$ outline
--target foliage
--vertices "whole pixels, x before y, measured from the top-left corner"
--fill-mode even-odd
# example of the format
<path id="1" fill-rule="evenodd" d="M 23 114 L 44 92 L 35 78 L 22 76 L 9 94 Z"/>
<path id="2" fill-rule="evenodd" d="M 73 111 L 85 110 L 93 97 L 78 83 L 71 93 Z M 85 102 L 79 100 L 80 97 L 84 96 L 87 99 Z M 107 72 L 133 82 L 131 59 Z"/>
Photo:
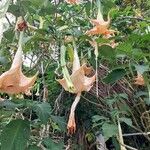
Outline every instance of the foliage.
<path id="1" fill-rule="evenodd" d="M 9 69 L 11 65 L 12 59 L 18 47 L 19 32 L 15 30 L 17 17 L 22 16 L 29 26 L 25 31 L 23 39 L 23 50 L 24 54 L 23 71 L 27 75 L 31 76 L 38 71 L 38 78 L 32 90 L 32 94 L 29 96 L 23 94 L 11 95 L 4 93 L 0 93 L 1 97 L 4 101 L 0 100 L 0 150 L 21 150 L 25 149 L 34 150 L 43 149 L 41 148 L 56 150 L 67 149 L 96 149 L 97 143 L 98 135 L 102 134 L 106 142 L 108 149 L 116 149 L 119 147 L 118 134 L 118 126 L 117 122 L 119 117 L 123 133 L 143 133 L 138 136 L 134 136 L 134 140 L 130 137 L 124 137 L 124 143 L 141 150 L 145 150 L 150 148 L 150 137 L 146 134 L 142 134 L 149 132 L 150 112 L 150 83 L 149 85 L 150 57 L 149 53 L 150 47 L 150 4 L 149 0 L 100 0 L 101 4 L 101 8 L 104 16 L 104 20 L 107 20 L 107 15 L 110 11 L 111 25 L 111 29 L 115 30 L 114 36 L 105 39 L 102 35 L 96 35 L 90 36 L 85 33 L 94 26 L 90 23 L 90 19 L 95 19 L 97 15 L 97 1 L 93 0 L 84 0 L 79 4 L 70 4 L 63 0 L 20 0 L 12 1 L 8 0 L 6 5 L 2 5 L 3 9 L 0 13 L 0 22 L 2 22 L 3 28 L 2 39 L 0 45 L 0 72 L 1 74 Z M 70 109 L 73 100 L 75 96 L 71 93 L 67 92 L 58 84 L 57 80 L 63 77 L 63 72 L 64 66 L 61 66 L 60 58 L 62 53 L 61 50 L 63 44 L 66 52 L 64 65 L 70 75 L 74 58 L 72 36 L 76 44 L 81 64 L 85 63 L 93 67 L 93 72 L 98 71 L 98 89 L 95 83 L 89 92 L 82 93 L 81 99 L 76 110 L 77 129 L 76 133 L 72 137 L 68 136 L 66 127 Z M 134 84 L 137 73 L 141 74 L 144 80 L 144 86 Z M 98 58 L 95 57 L 95 50 L 89 41 L 96 41 L 98 45 Z M 112 41 L 117 45 L 113 48 Z"/>

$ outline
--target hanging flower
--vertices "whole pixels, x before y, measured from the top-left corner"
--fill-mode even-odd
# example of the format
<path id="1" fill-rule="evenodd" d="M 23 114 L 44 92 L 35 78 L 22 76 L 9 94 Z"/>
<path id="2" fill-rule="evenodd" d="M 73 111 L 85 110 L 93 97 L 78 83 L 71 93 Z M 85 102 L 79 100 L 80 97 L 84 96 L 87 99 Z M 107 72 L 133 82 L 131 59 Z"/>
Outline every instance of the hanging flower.
<path id="1" fill-rule="evenodd" d="M 69 4 L 79 4 L 81 1 L 82 0 L 64 0 Z"/>
<path id="2" fill-rule="evenodd" d="M 37 74 L 32 77 L 26 77 L 22 72 L 22 40 L 23 32 L 21 32 L 20 35 L 19 43 L 18 45 L 18 49 L 16 53 L 10 69 L 2 74 L 0 77 L 0 91 L 3 92 L 10 94 L 16 94 L 21 93 L 30 94 L 30 90 L 34 83 L 37 77 Z"/>
<path id="3" fill-rule="evenodd" d="M 95 75 L 91 77 L 86 77 L 91 73 L 92 69 L 91 68 L 86 66 L 86 64 L 80 66 L 79 56 L 78 58 L 77 50 L 75 44 L 74 45 L 74 58 L 72 72 L 72 76 L 71 74 L 70 79 L 74 87 L 74 90 L 72 90 L 72 93 L 76 93 L 77 95 L 74 102 L 73 103 L 71 107 L 71 109 L 70 113 L 67 127 L 69 135 L 75 133 L 76 129 L 75 116 L 75 110 L 78 103 L 80 99 L 81 93 L 81 92 L 85 91 L 89 91 L 90 90 L 92 86 L 95 81 Z M 63 87 L 65 90 L 70 92 L 70 88 L 68 87 L 67 80 L 65 78 L 57 80 Z"/>
<path id="4" fill-rule="evenodd" d="M 113 35 L 115 31 L 110 29 L 109 30 L 110 20 L 110 12 L 109 12 L 107 17 L 107 21 L 104 20 L 103 17 L 100 6 L 100 3 L 98 3 L 98 12 L 97 19 L 91 19 L 91 23 L 95 26 L 93 28 L 86 32 L 86 34 L 91 35 L 98 35 L 100 34 L 106 36 Z"/>
<path id="5" fill-rule="evenodd" d="M 27 23 L 23 18 L 22 16 L 21 16 L 17 18 L 17 22 L 15 28 L 15 30 L 22 31 L 26 29 L 27 27 Z"/>
<path id="6" fill-rule="evenodd" d="M 84 91 L 88 91 L 90 90 L 92 86 L 94 81 L 95 81 L 95 76 L 89 77 L 85 76 L 88 75 L 85 73 L 90 72 L 90 68 L 86 67 L 86 64 L 83 65 L 70 76 L 72 82 L 75 88 L 74 92 L 72 93 L 78 93 Z M 69 91 L 67 84 L 65 79 L 63 78 L 64 79 L 59 79 L 58 81 L 63 87 L 66 91 Z"/>
<path id="7" fill-rule="evenodd" d="M 137 76 L 134 80 L 135 80 L 134 84 L 139 85 L 143 85 L 141 86 L 145 85 L 144 79 L 142 75 L 141 75 L 138 71 Z"/>

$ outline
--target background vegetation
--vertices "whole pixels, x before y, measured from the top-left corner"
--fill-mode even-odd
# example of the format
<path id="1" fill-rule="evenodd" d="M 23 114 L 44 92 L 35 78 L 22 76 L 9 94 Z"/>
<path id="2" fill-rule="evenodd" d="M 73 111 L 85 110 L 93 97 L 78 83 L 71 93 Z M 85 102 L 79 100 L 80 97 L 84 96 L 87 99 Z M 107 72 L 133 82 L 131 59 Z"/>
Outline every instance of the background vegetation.
<path id="1" fill-rule="evenodd" d="M 150 131 L 150 86 L 149 82 L 150 56 L 150 0 L 101 0 L 101 5 L 104 17 L 107 21 L 107 15 L 110 10 L 111 24 L 111 29 L 115 30 L 115 36 L 105 40 L 101 35 L 89 36 L 85 32 L 93 27 L 89 19 L 96 18 L 98 9 L 96 1 L 85 0 L 80 4 L 76 5 L 72 5 L 62 0 L 19 0 L 15 1 L 9 1 L 9 6 L 6 15 L 5 13 L 0 17 L 5 17 L 7 21 L 4 25 L 4 31 L 0 47 L 0 70 L 1 74 L 10 68 L 12 57 L 17 50 L 18 36 L 18 32 L 14 30 L 17 19 L 20 15 L 31 25 L 38 29 L 27 28 L 23 40 L 24 45 L 23 49 L 24 53 L 24 58 L 28 59 L 28 63 L 24 63 L 23 70 L 26 75 L 33 75 L 38 69 L 39 73 L 38 78 L 32 90 L 32 95 L 28 96 L 20 94 L 11 96 L 1 92 L 1 97 L 6 100 L 0 102 L 0 146 L 1 150 L 36 150 L 40 149 L 57 150 L 67 149 L 74 150 L 81 150 L 88 149 L 92 150 L 99 149 L 97 150 L 105 149 L 100 145 L 104 137 L 108 149 L 122 150 L 118 138 L 118 117 L 121 124 L 124 142 L 127 149 L 150 150 L 150 137 L 148 134 Z M 60 48 L 63 41 L 67 50 L 66 60 L 68 69 L 71 70 L 73 59 L 73 48 L 71 42 L 66 43 L 66 37 L 73 36 L 76 42 L 79 57 L 81 62 L 85 62 L 90 65 L 96 70 L 94 49 L 89 42 L 89 40 L 96 40 L 98 44 L 109 43 L 113 40 L 118 44 L 114 49 L 109 45 L 103 45 L 98 47 L 99 51 L 98 60 L 98 97 L 95 83 L 89 92 L 82 93 L 81 99 L 76 110 L 76 117 L 77 129 L 76 133 L 68 136 L 66 127 L 71 105 L 75 97 L 75 95 L 65 91 L 59 84 L 56 79 L 62 78 L 62 70 L 60 62 Z M 143 75 L 145 83 L 144 86 L 135 85 L 134 82 L 137 72 Z M 8 13 L 13 14 L 15 22 L 12 22 Z M 42 21 L 42 28 L 39 27 Z"/>

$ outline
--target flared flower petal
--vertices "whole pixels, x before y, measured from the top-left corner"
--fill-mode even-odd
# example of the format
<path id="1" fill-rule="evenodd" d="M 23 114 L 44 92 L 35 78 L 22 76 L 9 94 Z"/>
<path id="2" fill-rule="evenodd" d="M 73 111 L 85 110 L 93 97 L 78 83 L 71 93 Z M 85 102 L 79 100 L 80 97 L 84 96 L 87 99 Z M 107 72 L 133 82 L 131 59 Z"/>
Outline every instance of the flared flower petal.
<path id="1" fill-rule="evenodd" d="M 77 106 L 77 105 L 79 102 L 80 101 L 81 93 L 78 93 L 76 96 L 74 101 L 71 107 L 69 118 L 67 126 L 68 132 L 68 134 L 74 134 L 76 130 L 75 114 L 75 110 Z"/>
<path id="2" fill-rule="evenodd" d="M 37 76 L 37 74 L 30 78 L 27 77 L 23 75 L 23 74 L 20 68 L 13 68 L 15 69 L 11 69 L 7 71 L 0 76 L 0 91 L 6 93 L 10 94 L 14 94 L 25 93 L 25 94 L 29 93 L 30 90 L 32 86 L 36 80 Z"/>
<path id="3" fill-rule="evenodd" d="M 68 77 L 71 81 L 74 87 L 74 90 L 70 91 L 70 89 L 67 83 L 67 79 L 65 78 L 57 80 L 62 86 L 65 90 L 74 93 L 78 94 L 77 95 L 71 107 L 71 109 L 70 113 L 67 127 L 68 131 L 68 134 L 72 134 L 75 133 L 76 129 L 75 114 L 75 110 L 78 103 L 79 102 L 82 91 L 89 91 L 93 85 L 93 84 L 95 81 L 96 76 L 95 75 L 91 77 L 89 77 L 85 76 L 90 74 L 92 70 L 91 67 L 87 67 L 86 64 L 80 66 L 79 56 L 78 58 L 77 49 L 75 43 L 76 42 L 73 42 L 74 48 L 74 58 L 73 62 L 72 75 Z"/>
<path id="4" fill-rule="evenodd" d="M 32 77 L 29 78 L 25 76 L 22 72 L 22 48 L 20 42 L 20 40 L 18 45 L 19 45 L 18 49 L 16 53 L 10 69 L 2 74 L 0 77 L 0 91 L 6 93 L 10 94 L 29 93 L 29 92 L 35 81 L 37 77 L 37 74 Z M 22 34 L 21 32 L 20 34 Z"/>
<path id="5" fill-rule="evenodd" d="M 145 84 L 143 76 L 139 73 L 137 73 L 137 77 L 133 80 L 135 80 L 134 84 L 144 86 Z"/>
<path id="6" fill-rule="evenodd" d="M 73 84 L 75 88 L 75 89 L 74 93 L 78 93 L 84 91 L 89 91 L 95 81 L 95 75 L 91 77 L 86 77 L 85 74 L 90 73 L 91 68 L 86 67 L 85 63 L 84 65 L 83 65 L 76 71 L 70 76 L 72 77 L 70 77 Z M 70 91 L 69 90 L 67 86 L 67 84 L 64 78 L 62 79 L 57 80 L 63 87 L 66 91 Z"/>
<path id="7" fill-rule="evenodd" d="M 81 0 L 64 0 L 69 4 L 77 4 L 81 3 Z"/>
<path id="8" fill-rule="evenodd" d="M 115 31 L 110 29 L 109 28 L 110 22 L 110 18 L 109 13 L 111 12 L 109 12 L 107 17 L 107 21 L 106 22 L 103 18 L 103 16 L 101 12 L 100 8 L 98 8 L 98 12 L 97 19 L 92 19 L 90 20 L 91 22 L 94 26 L 94 27 L 86 32 L 86 34 L 91 35 L 98 35 L 100 34 L 106 36 L 113 35 Z"/>
<path id="9" fill-rule="evenodd" d="M 74 134 L 76 130 L 75 116 L 73 115 L 74 116 L 69 116 L 69 118 L 67 126 L 68 134 Z"/>
<path id="10" fill-rule="evenodd" d="M 91 35 L 99 35 L 99 34 L 107 36 L 109 35 L 113 35 L 115 32 L 115 30 L 108 29 L 107 26 L 96 25 L 96 26 L 86 32 L 86 34 Z"/>

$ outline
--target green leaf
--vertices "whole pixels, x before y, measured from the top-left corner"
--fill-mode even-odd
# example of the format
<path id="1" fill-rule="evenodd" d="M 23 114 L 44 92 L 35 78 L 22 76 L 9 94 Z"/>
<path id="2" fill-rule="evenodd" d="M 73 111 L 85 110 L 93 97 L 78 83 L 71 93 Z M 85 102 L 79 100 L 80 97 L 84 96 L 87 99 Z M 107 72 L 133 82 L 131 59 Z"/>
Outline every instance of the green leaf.
<path id="1" fill-rule="evenodd" d="M 144 98 L 145 103 L 148 105 L 150 105 L 150 101 L 149 96 L 148 98 Z"/>
<path id="2" fill-rule="evenodd" d="M 49 103 L 45 102 L 41 103 L 38 103 L 34 105 L 32 109 L 33 109 L 34 112 L 36 112 L 36 114 L 41 121 L 42 123 L 46 124 L 47 123 L 49 118 L 51 114 L 51 107 Z"/>
<path id="3" fill-rule="evenodd" d="M 50 3 L 46 6 L 48 7 L 42 7 L 40 11 L 39 10 L 39 15 L 42 16 L 44 16 L 54 14 L 56 9 L 55 6 L 50 5 Z"/>
<path id="4" fill-rule="evenodd" d="M 147 71 L 149 70 L 149 66 L 147 65 L 134 65 L 137 72 L 140 72 L 138 73 L 142 74 Z"/>
<path id="5" fill-rule="evenodd" d="M 116 54 L 114 49 L 110 46 L 106 45 L 103 45 L 98 48 L 99 52 L 99 57 L 103 56 L 105 58 L 110 59 L 115 58 L 115 56 Z"/>
<path id="6" fill-rule="evenodd" d="M 14 108 L 19 107 L 23 105 L 21 104 L 16 104 L 13 102 L 9 100 L 5 100 L 5 101 L 0 102 L 0 108 L 3 107 L 7 109 L 16 109 Z"/>
<path id="7" fill-rule="evenodd" d="M 28 139 L 29 139 L 30 133 L 30 126 L 29 121 L 19 119 L 11 121 L 8 125 L 7 123 L 6 127 L 3 130 L 1 136 L 1 150 L 24 150 L 26 148 Z"/>
<path id="8" fill-rule="evenodd" d="M 131 57 L 132 53 L 132 47 L 131 43 L 123 42 L 125 43 L 122 43 L 117 46 L 117 50 L 121 52 L 122 54 L 122 52 L 127 55 L 130 55 Z"/>
<path id="9" fill-rule="evenodd" d="M 123 118 L 119 118 L 119 120 L 125 123 L 131 127 L 132 127 L 132 120 L 129 118 L 121 117 Z"/>
<path id="10" fill-rule="evenodd" d="M 119 97 L 127 100 L 128 99 L 128 95 L 125 93 L 119 93 L 121 94 L 116 94 L 116 97 L 120 96 Z"/>
<path id="11" fill-rule="evenodd" d="M 57 143 L 52 140 L 53 139 L 47 138 L 46 139 L 45 138 L 43 142 L 44 144 L 48 150 L 63 150 L 63 144 L 64 146 L 63 142 L 59 142 Z"/>
<path id="12" fill-rule="evenodd" d="M 106 84 L 111 84 L 119 80 L 126 75 L 126 73 L 125 69 L 121 68 L 118 68 L 113 70 L 109 73 L 108 74 L 103 80 Z"/>
<path id="13" fill-rule="evenodd" d="M 16 17 L 20 17 L 18 16 L 22 15 L 20 11 L 20 7 L 17 5 L 12 4 L 12 5 L 9 6 L 8 11 L 9 12 L 16 16 Z"/>
<path id="14" fill-rule="evenodd" d="M 61 130 L 62 131 L 64 131 L 65 133 L 66 129 L 66 123 L 64 117 L 57 116 L 51 115 L 51 119 L 56 123 L 57 123 L 57 124 Z"/>
<path id="15" fill-rule="evenodd" d="M 8 30 L 4 32 L 4 37 L 11 42 L 12 42 L 12 41 L 14 37 L 14 31 L 13 30 L 15 29 L 10 29 L 12 28 L 8 29 Z"/>
<path id="16" fill-rule="evenodd" d="M 34 145 L 30 145 L 28 148 L 28 150 L 41 150 L 38 146 Z"/>
<path id="17" fill-rule="evenodd" d="M 92 117 L 92 122 L 97 122 L 101 120 L 105 120 L 109 119 L 103 116 L 95 115 Z"/>
<path id="18" fill-rule="evenodd" d="M 38 8 L 44 6 L 44 4 L 46 0 L 27 0 L 32 3 L 33 6 Z"/>
<path id="19" fill-rule="evenodd" d="M 107 141 L 110 137 L 114 136 L 118 133 L 118 129 L 117 125 L 108 123 L 104 123 L 102 126 L 102 130 L 104 135 L 105 140 Z"/>

